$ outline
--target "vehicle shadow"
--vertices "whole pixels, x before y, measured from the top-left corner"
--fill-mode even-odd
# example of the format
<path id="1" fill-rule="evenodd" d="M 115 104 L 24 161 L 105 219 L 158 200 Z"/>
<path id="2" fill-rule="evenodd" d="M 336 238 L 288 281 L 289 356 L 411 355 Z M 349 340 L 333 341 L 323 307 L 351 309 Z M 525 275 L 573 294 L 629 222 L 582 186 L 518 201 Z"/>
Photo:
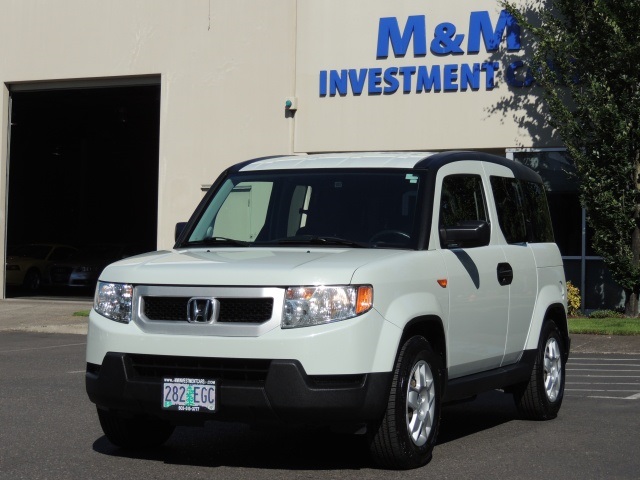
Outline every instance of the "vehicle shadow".
<path id="1" fill-rule="evenodd" d="M 202 428 L 177 428 L 166 444 L 159 448 L 148 450 L 126 450 L 113 446 L 103 435 L 93 443 L 93 450 L 106 455 L 163 462 L 167 464 L 207 467 L 233 467 L 290 470 L 356 470 L 374 467 L 368 456 L 366 445 L 363 436 L 343 435 L 332 433 L 326 430 L 298 429 L 285 429 L 255 430 L 243 424 L 213 422 Z"/>
<path id="2" fill-rule="evenodd" d="M 209 467 L 234 467 L 291 470 L 355 470 L 375 468 L 369 456 L 365 436 L 335 434 L 323 429 L 300 428 L 282 429 L 253 429 L 243 424 L 213 422 L 202 428 L 178 428 L 163 447 L 147 450 L 127 450 L 114 446 L 103 436 L 94 441 L 93 450 L 104 455 L 162 462 L 167 464 Z M 517 412 L 510 396 L 497 392 L 491 392 L 480 395 L 473 401 L 443 407 L 438 444 L 445 444 L 498 426 L 518 418 Z"/>
<path id="3" fill-rule="evenodd" d="M 490 391 L 479 395 L 472 401 L 458 403 L 446 406 L 442 409 L 441 424 L 437 444 L 443 444 L 463 438 L 485 430 L 489 430 L 503 424 L 520 419 L 512 395 L 503 393 L 499 391 Z"/>

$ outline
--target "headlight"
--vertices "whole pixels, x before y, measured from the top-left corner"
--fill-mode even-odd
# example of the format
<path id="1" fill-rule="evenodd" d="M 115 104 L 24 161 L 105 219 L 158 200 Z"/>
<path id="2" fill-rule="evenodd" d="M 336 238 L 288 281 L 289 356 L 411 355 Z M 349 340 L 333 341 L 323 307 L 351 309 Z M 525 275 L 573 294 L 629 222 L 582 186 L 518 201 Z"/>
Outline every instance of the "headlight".
<path id="1" fill-rule="evenodd" d="M 352 318 L 364 313 L 372 308 L 373 292 L 373 286 L 318 286 L 316 287 L 291 287 L 286 289 L 282 324 L 282 328 L 290 328 L 303 327 L 324 324 Z"/>
<path id="2" fill-rule="evenodd" d="M 133 286 L 129 284 L 110 283 L 98 282 L 94 300 L 94 308 L 96 312 L 110 319 L 118 322 L 127 323 L 131 322 L 132 308 Z"/>

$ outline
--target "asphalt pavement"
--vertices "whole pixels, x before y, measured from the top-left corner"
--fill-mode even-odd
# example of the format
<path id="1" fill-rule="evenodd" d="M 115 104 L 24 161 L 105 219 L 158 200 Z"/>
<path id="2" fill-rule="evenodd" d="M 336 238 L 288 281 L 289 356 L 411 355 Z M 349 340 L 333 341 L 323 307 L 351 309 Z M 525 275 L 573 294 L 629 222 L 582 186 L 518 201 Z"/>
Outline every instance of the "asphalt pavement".
<path id="1" fill-rule="evenodd" d="M 103 435 L 93 406 L 86 396 L 84 384 L 87 317 L 72 316 L 74 312 L 90 310 L 91 299 L 0 299 L 0 403 L 6 407 L 0 410 L 0 480 L 84 478 L 89 471 L 91 478 L 218 478 L 264 480 L 275 478 L 344 479 L 389 479 L 390 472 L 374 469 L 359 438 L 315 430 L 253 429 L 241 424 L 213 422 L 204 428 L 179 427 L 164 447 L 154 451 L 125 451 L 110 444 Z M 639 478 L 638 444 L 640 392 L 637 381 L 640 358 L 640 337 L 573 335 L 572 356 L 568 364 L 564 405 L 557 419 L 551 422 L 531 422 L 520 419 L 510 396 L 494 391 L 479 395 L 475 401 L 445 407 L 434 459 L 423 469 L 392 473 L 397 478 L 512 478 L 523 479 L 549 477 L 568 479 Z"/>
<path id="2" fill-rule="evenodd" d="M 35 298 L 15 298 L 0 300 L 0 332 L 7 331 L 20 331 L 50 333 L 86 334 L 88 317 L 74 316 L 74 313 L 91 309 L 93 299 L 79 297 L 69 298 L 34 297 Z M 640 336 L 576 335 L 572 335 L 571 353 L 626 354 L 640 354 Z"/>
<path id="3" fill-rule="evenodd" d="M 15 298 L 0 300 L 0 332 L 7 331 L 20 331 L 50 333 L 87 334 L 88 317 L 74 316 L 76 312 L 86 311 L 92 309 L 92 298 L 83 299 L 79 297 L 70 299 L 66 298 L 58 299 L 35 297 L 33 298 Z"/>
<path id="4" fill-rule="evenodd" d="M 548 422 L 533 422 L 520 419 L 511 396 L 495 391 L 483 393 L 474 401 L 445 406 L 442 411 L 442 422 L 432 462 L 423 468 L 404 472 L 379 471 L 370 462 L 363 437 L 336 434 L 320 429 L 253 428 L 239 423 L 210 422 L 203 428 L 178 427 L 165 446 L 154 450 L 126 450 L 117 448 L 104 437 L 95 410 L 85 391 L 85 360 L 86 336 L 76 335 L 3 330 L 0 334 L 0 461 L 0 480 L 115 479 L 139 478 L 175 480 L 179 478 L 240 480 L 305 479 L 313 480 L 416 479 L 481 479 L 522 480 L 548 478 L 568 480 L 619 479 L 637 480 L 640 467 L 638 452 L 638 433 L 640 429 L 640 389 L 638 378 L 640 355 L 606 355 L 574 354 L 567 365 L 567 385 L 564 402 L 558 418 Z"/>

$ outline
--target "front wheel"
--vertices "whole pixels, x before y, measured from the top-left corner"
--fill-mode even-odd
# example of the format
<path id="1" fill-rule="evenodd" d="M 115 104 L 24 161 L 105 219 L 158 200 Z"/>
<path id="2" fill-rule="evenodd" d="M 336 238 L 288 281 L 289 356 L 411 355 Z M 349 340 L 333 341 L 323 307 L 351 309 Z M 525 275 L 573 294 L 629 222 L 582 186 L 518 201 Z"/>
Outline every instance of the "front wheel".
<path id="1" fill-rule="evenodd" d="M 42 280 L 41 281 L 41 276 L 38 270 L 33 268 L 27 272 L 25 276 L 23 285 L 25 289 L 32 293 L 37 292 L 40 288 Z"/>
<path id="2" fill-rule="evenodd" d="M 374 461 L 380 466 L 386 468 L 407 469 L 421 467 L 430 461 L 435 444 L 440 421 L 440 404 L 442 381 L 440 360 L 424 337 L 414 336 L 407 340 L 402 346 L 395 364 L 392 384 L 386 411 L 381 422 L 373 432 L 370 448 Z"/>
<path id="3" fill-rule="evenodd" d="M 517 387 L 514 392 L 514 400 L 521 415 L 525 418 L 536 420 L 546 420 L 555 418 L 560 408 L 563 398 L 565 381 L 564 370 L 566 356 L 563 351 L 564 345 L 557 327 L 553 321 L 547 321 L 543 326 L 540 337 L 536 359 L 528 382 Z"/>
<path id="4" fill-rule="evenodd" d="M 141 416 L 128 417 L 120 415 L 116 412 L 109 411 L 98 408 L 97 411 L 101 426 L 105 435 L 112 444 L 123 448 L 136 449 L 157 447 L 165 443 L 173 432 L 175 427 L 163 420 L 151 417 Z"/>

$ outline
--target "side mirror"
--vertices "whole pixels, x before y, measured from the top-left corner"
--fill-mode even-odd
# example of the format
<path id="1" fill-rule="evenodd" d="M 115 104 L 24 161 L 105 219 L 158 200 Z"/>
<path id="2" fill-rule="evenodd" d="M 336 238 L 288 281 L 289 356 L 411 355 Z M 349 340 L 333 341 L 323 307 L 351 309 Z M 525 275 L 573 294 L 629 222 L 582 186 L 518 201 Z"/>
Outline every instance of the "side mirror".
<path id="1" fill-rule="evenodd" d="M 177 241 L 180 236 L 185 228 L 187 224 L 187 222 L 178 222 L 175 227 L 174 236 L 174 241 Z"/>
<path id="2" fill-rule="evenodd" d="M 445 248 L 468 248 L 488 245 L 490 240 L 490 226 L 486 221 L 478 220 L 459 221 L 455 226 L 443 227 L 439 229 L 441 245 Z"/>

